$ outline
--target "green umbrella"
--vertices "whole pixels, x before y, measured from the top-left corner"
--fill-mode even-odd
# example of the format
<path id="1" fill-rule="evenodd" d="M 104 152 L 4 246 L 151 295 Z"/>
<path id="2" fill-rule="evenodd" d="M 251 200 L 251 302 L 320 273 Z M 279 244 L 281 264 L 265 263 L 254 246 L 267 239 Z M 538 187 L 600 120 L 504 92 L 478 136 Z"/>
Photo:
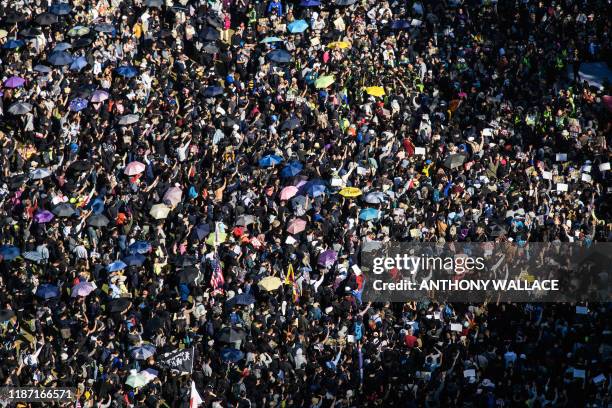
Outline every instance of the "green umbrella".
<path id="1" fill-rule="evenodd" d="M 74 37 L 83 36 L 89 33 L 90 31 L 91 30 L 87 27 L 81 26 L 76 26 L 74 27 L 68 31 L 67 35 L 71 37 Z"/>
<path id="2" fill-rule="evenodd" d="M 139 373 L 135 373 L 137 374 L 132 374 L 127 378 L 126 383 L 128 385 L 132 387 L 133 388 L 137 388 L 142 387 L 148 383 L 150 381 L 145 376 Z"/>
<path id="3" fill-rule="evenodd" d="M 318 78 L 315 82 L 315 86 L 317 89 L 321 89 L 329 87 L 329 86 L 335 82 L 335 79 L 333 75 L 329 75 L 325 76 L 322 76 Z"/>
<path id="4" fill-rule="evenodd" d="M 215 232 L 211 232 L 213 233 L 210 233 L 207 239 L 205 240 L 206 244 L 213 246 L 216 244 L 219 244 L 225 242 L 227 238 L 227 233 L 223 232 L 220 232 L 216 233 L 217 237 L 215 239 Z"/>

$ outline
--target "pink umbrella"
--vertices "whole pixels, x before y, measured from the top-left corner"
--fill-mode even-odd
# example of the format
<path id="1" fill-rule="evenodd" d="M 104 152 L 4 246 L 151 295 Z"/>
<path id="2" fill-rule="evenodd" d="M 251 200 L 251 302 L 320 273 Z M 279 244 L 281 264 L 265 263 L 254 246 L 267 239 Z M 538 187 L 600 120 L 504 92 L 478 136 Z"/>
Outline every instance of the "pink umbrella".
<path id="1" fill-rule="evenodd" d="M 123 173 L 129 176 L 133 176 L 141 173 L 145 171 L 146 166 L 142 163 L 137 161 L 133 161 L 133 162 L 128 163 Z"/>
<path id="2" fill-rule="evenodd" d="M 288 186 L 284 188 L 283 189 L 280 194 L 280 199 L 283 200 L 287 200 L 295 196 L 299 190 L 297 187 L 293 186 Z"/>
<path id="3" fill-rule="evenodd" d="M 108 99 L 109 97 L 109 93 L 103 90 L 97 90 L 92 94 L 91 101 L 94 102 L 102 102 Z"/>
<path id="4" fill-rule="evenodd" d="M 163 200 L 166 201 L 170 202 L 171 205 L 174 206 L 178 205 L 182 199 L 182 191 L 178 186 L 174 186 L 174 187 L 169 188 L 164 195 Z"/>
<path id="5" fill-rule="evenodd" d="M 298 218 L 291 222 L 287 229 L 288 232 L 292 234 L 296 234 L 301 232 L 305 230 L 306 225 L 306 221 L 302 219 Z"/>

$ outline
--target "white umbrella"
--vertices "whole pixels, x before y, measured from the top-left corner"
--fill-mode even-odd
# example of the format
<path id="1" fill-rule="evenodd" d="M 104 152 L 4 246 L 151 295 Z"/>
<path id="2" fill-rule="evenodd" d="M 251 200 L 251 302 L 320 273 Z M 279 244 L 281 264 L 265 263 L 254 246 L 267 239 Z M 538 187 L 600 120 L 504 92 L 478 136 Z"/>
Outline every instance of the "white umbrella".
<path id="1" fill-rule="evenodd" d="M 34 170 L 30 172 L 30 178 L 34 180 L 37 180 L 45 178 L 50 176 L 51 175 L 51 171 L 49 169 L 45 168 L 40 168 Z"/>
<path id="2" fill-rule="evenodd" d="M 140 117 L 136 114 L 129 114 L 122 116 L 119 121 L 119 124 L 122 125 L 129 125 L 138 122 L 139 118 Z"/>
<path id="3" fill-rule="evenodd" d="M 157 204 L 153 206 L 152 207 L 149 213 L 154 219 L 166 219 L 171 209 L 166 205 L 162 203 L 163 204 Z"/>

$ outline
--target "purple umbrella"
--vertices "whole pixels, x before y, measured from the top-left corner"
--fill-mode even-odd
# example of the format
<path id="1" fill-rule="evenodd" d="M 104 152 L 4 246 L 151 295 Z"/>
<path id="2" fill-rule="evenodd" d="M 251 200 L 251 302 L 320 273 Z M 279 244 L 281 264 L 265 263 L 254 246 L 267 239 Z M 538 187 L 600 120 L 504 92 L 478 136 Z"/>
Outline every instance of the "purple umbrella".
<path id="1" fill-rule="evenodd" d="M 88 282 L 84 281 L 86 282 L 81 282 L 75 285 L 72 289 L 71 293 L 71 297 L 75 297 L 79 296 L 83 297 L 87 296 L 92 292 L 96 289 L 95 288 L 92 284 L 93 283 Z"/>
<path id="2" fill-rule="evenodd" d="M 24 85 L 26 81 L 24 78 L 23 78 L 15 76 L 8 78 L 4 83 L 5 87 L 10 88 L 16 88 L 20 87 Z"/>
<path id="3" fill-rule="evenodd" d="M 77 97 L 70 102 L 69 107 L 71 111 L 78 112 L 86 108 L 88 104 L 88 102 L 86 99 L 80 98 Z"/>
<path id="4" fill-rule="evenodd" d="M 336 262 L 338 253 L 332 250 L 326 250 L 320 254 L 318 260 L 318 264 L 327 268 L 331 267 L 331 266 Z"/>
<path id="5" fill-rule="evenodd" d="M 108 99 L 109 95 L 108 92 L 107 92 L 103 90 L 96 90 L 93 94 L 91 98 L 91 101 L 97 103 L 102 102 Z"/>
<path id="6" fill-rule="evenodd" d="M 44 223 L 48 223 L 50 221 L 54 218 L 54 214 L 47 210 L 43 210 L 36 213 L 34 216 L 35 221 L 40 224 Z"/>

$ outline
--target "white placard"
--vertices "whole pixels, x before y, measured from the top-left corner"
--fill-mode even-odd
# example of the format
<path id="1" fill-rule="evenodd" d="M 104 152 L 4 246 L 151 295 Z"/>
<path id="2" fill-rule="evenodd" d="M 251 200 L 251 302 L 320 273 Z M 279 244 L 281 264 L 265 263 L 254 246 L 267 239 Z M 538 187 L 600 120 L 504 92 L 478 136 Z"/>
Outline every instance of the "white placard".
<path id="1" fill-rule="evenodd" d="M 354 335 L 347 335 L 347 342 L 352 343 L 356 342 L 355 341 L 355 339 Z"/>
<path id="2" fill-rule="evenodd" d="M 464 377 L 467 378 L 472 377 L 476 377 L 476 373 L 475 369 L 467 369 L 469 370 L 464 370 Z"/>
<path id="3" fill-rule="evenodd" d="M 340 178 L 332 178 L 331 181 L 331 186 L 334 187 L 338 187 L 343 186 L 343 180 Z"/>
<path id="4" fill-rule="evenodd" d="M 592 379 L 593 383 L 598 384 L 605 381 L 606 380 L 606 376 L 605 378 L 604 374 L 599 374 L 599 375 L 595 377 Z"/>
<path id="5" fill-rule="evenodd" d="M 542 178 L 548 180 L 552 180 L 552 172 L 544 171 L 542 171 Z"/>
<path id="6" fill-rule="evenodd" d="M 573 374 L 574 378 L 580 378 L 584 379 L 586 378 L 586 374 L 585 370 L 575 369 L 574 367 L 574 371 Z"/>
<path id="7" fill-rule="evenodd" d="M 425 156 L 426 154 L 426 149 L 423 147 L 415 147 L 414 154 L 416 155 L 420 155 Z"/>
<path id="8" fill-rule="evenodd" d="M 558 162 L 562 162 L 567 161 L 567 154 L 565 153 L 557 153 L 556 156 L 556 161 Z"/>
<path id="9" fill-rule="evenodd" d="M 463 328 L 463 326 L 461 324 L 457 323 L 452 323 L 451 326 L 451 331 L 462 332 Z"/>
<path id="10" fill-rule="evenodd" d="M 582 168 L 582 172 L 589 173 L 591 172 L 592 168 L 592 166 L 590 165 L 584 165 Z"/>
<path id="11" fill-rule="evenodd" d="M 351 267 L 352 270 L 355 275 L 361 275 L 362 272 L 358 265 L 354 264 Z"/>
<path id="12" fill-rule="evenodd" d="M 567 192 L 569 187 L 568 184 L 564 183 L 557 183 L 556 191 L 557 190 L 559 192 Z"/>
<path id="13" fill-rule="evenodd" d="M 581 176 L 581 180 L 585 182 L 591 182 L 592 180 L 592 179 L 591 175 L 586 173 L 582 173 Z"/>
<path id="14" fill-rule="evenodd" d="M 482 130 L 482 135 L 485 136 L 493 136 L 493 129 L 489 128 L 486 128 Z"/>
<path id="15" fill-rule="evenodd" d="M 576 314 L 587 315 L 588 313 L 588 307 L 582 306 L 576 306 Z"/>
<path id="16" fill-rule="evenodd" d="M 286 240 L 285 243 L 291 245 L 292 245 L 298 241 L 296 240 L 290 235 L 289 235 Z"/>
<path id="17" fill-rule="evenodd" d="M 602 171 L 606 171 L 611 169 L 610 161 L 599 165 L 599 170 Z"/>
<path id="18" fill-rule="evenodd" d="M 363 167 L 359 166 L 356 168 L 357 174 L 362 175 L 366 175 L 367 171 L 367 169 Z"/>
<path id="19" fill-rule="evenodd" d="M 433 316 L 432 314 L 428 314 L 427 316 L 426 314 L 426 318 L 430 320 L 434 317 Z"/>

